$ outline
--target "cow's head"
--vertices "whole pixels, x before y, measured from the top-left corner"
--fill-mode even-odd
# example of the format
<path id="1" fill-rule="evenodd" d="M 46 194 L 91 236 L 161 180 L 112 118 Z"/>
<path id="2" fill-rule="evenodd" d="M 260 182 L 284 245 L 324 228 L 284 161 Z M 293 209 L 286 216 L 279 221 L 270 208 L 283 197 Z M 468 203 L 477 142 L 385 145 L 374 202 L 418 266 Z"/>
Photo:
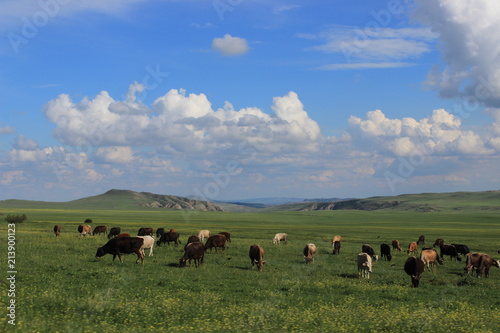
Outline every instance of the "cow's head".
<path id="1" fill-rule="evenodd" d="M 96 259 L 98 259 L 106 254 L 106 253 L 102 247 L 100 247 L 97 249 L 96 256 L 95 255 Z"/>
<path id="2" fill-rule="evenodd" d="M 186 265 L 187 260 L 184 258 L 179 258 L 179 267 L 185 267 Z"/>
<path id="3" fill-rule="evenodd" d="M 445 264 L 444 263 L 443 257 L 442 259 L 441 257 L 437 256 L 437 262 L 441 265 Z"/>
<path id="4" fill-rule="evenodd" d="M 500 260 L 493 260 L 493 263 L 492 264 L 498 268 L 500 268 Z"/>
<path id="5" fill-rule="evenodd" d="M 411 275 L 412 285 L 413 288 L 417 288 L 419 286 L 420 276 L 421 275 L 416 276 L 418 275 Z"/>
<path id="6" fill-rule="evenodd" d="M 389 254 L 386 256 L 388 261 L 391 261 L 392 257 L 392 256 L 393 255 Z"/>

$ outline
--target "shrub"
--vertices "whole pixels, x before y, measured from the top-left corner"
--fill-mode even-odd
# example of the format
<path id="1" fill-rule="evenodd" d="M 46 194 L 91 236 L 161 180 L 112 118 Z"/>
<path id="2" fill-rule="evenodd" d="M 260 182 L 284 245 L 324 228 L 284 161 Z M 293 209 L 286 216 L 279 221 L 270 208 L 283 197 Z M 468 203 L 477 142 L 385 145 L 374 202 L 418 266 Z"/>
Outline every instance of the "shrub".
<path id="1" fill-rule="evenodd" d="M 19 215 L 20 214 L 12 215 L 8 214 L 6 218 L 4 219 L 9 223 L 13 223 L 18 224 L 16 223 L 21 223 L 27 220 L 27 216 L 25 214 Z"/>

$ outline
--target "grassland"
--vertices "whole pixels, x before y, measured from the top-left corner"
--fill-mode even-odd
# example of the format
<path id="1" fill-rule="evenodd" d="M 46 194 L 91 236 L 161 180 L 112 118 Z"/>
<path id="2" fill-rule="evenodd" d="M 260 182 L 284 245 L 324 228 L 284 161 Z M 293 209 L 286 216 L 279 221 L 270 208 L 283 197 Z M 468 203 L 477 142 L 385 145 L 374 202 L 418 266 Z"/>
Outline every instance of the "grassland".
<path id="1" fill-rule="evenodd" d="M 395 253 L 392 262 L 380 261 L 375 263 L 371 280 L 358 279 L 355 259 L 363 243 L 370 243 L 377 251 L 381 243 L 399 239 L 404 246 L 425 234 L 428 246 L 439 236 L 450 242 L 467 244 L 472 250 L 495 254 L 500 247 L 500 214 L 494 210 L 469 209 L 421 213 L 385 210 L 372 212 L 343 210 L 337 211 L 254 213 L 202 212 L 185 213 L 158 209 L 138 210 L 56 208 L 35 208 L 25 206 L 1 208 L 1 213 L 27 214 L 28 221 L 17 226 L 16 326 L 7 325 L 4 306 L 0 322 L 0 328 L 22 332 L 104 332 L 125 329 L 131 332 L 241 332 L 430 332 L 498 332 L 500 328 L 500 270 L 493 267 L 489 279 L 480 279 L 463 275 L 464 263 L 446 260 L 436 273 L 424 272 L 419 289 L 410 289 L 410 279 L 402 269 L 406 253 Z M 233 240 L 224 254 L 207 254 L 203 267 L 177 268 L 178 259 L 182 254 L 182 247 L 164 246 L 154 249 L 154 257 L 147 257 L 144 266 L 135 264 L 135 255 L 125 256 L 124 263 L 113 262 L 109 255 L 97 260 L 93 257 L 97 248 L 107 241 L 106 236 L 78 237 L 77 225 L 91 217 L 93 225 L 120 226 L 124 231 L 136 234 L 138 227 L 161 227 L 177 229 L 183 242 L 200 229 L 231 232 Z M 266 251 L 264 271 L 260 273 L 251 267 L 247 249 L 254 243 L 262 245 Z M 314 242 L 319 250 L 314 264 L 306 265 L 301 253 L 306 242 Z M 337 233 L 343 236 L 341 255 L 332 255 L 331 237 Z M 273 246 L 271 240 L 276 232 L 288 232 L 288 245 Z M 52 228 L 55 223 L 63 225 L 60 238 L 53 237 Z M 7 232 L 6 223 L 0 227 L 1 238 L 6 239 Z M 1 293 L 4 303 L 8 301 L 6 288 L 2 287 Z M 2 248 L 2 263 L 6 255 Z"/>

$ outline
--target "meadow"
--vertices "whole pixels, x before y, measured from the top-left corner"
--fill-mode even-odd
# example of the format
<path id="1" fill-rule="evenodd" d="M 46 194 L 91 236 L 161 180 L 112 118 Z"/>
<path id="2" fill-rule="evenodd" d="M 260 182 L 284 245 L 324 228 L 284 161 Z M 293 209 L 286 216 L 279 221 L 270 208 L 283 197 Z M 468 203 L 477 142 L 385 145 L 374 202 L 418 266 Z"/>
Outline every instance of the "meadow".
<path id="1" fill-rule="evenodd" d="M 482 211 L 417 213 L 385 210 L 370 212 L 359 211 L 283 212 L 270 213 L 184 212 L 155 209 L 122 210 L 34 209 L 18 209 L 2 209 L 2 214 L 19 213 L 28 215 L 28 220 L 16 227 L 16 326 L 9 325 L 3 305 L 0 327 L 8 331 L 31 332 L 105 332 L 124 329 L 130 332 L 267 332 L 499 332 L 500 325 L 500 271 L 493 266 L 488 279 L 464 275 L 464 262 L 446 260 L 434 273 L 424 272 L 419 288 L 410 288 L 410 279 L 403 271 L 406 253 L 393 253 L 393 261 L 376 261 L 370 280 L 358 278 L 356 257 L 364 243 L 371 244 L 378 253 L 380 244 L 399 239 L 404 248 L 423 234 L 430 247 L 436 238 L 444 238 L 446 242 L 467 244 L 472 250 L 489 253 L 498 259 L 500 227 L 498 211 Z M 175 228 L 180 234 L 184 246 L 186 238 L 202 229 L 231 232 L 232 240 L 224 254 L 206 254 L 204 266 L 178 268 L 178 259 L 183 255 L 183 246 L 155 246 L 153 257 L 146 251 L 145 265 L 135 264 L 136 255 L 125 255 L 123 264 L 108 255 L 95 260 L 96 249 L 107 242 L 106 235 L 78 237 L 77 226 L 88 218 L 93 220 L 92 225 L 120 226 L 123 231 L 136 234 L 139 227 Z M 260 244 L 266 251 L 263 273 L 252 267 L 247 253 L 250 244 Z M 306 265 L 301 250 L 309 242 L 314 242 L 319 249 L 314 263 Z M 340 255 L 332 255 L 331 238 L 339 233 L 343 238 Z M 272 238 L 276 232 L 286 232 L 289 236 L 288 244 L 272 245 Z M 57 239 L 51 230 L 56 223 L 62 225 L 62 233 Z M 3 240 L 7 237 L 7 223 L 1 223 L 0 233 Z M 8 301 L 7 288 L 2 285 L 1 294 L 5 305 Z M 0 253 L 4 264 L 6 256 L 3 248 Z"/>

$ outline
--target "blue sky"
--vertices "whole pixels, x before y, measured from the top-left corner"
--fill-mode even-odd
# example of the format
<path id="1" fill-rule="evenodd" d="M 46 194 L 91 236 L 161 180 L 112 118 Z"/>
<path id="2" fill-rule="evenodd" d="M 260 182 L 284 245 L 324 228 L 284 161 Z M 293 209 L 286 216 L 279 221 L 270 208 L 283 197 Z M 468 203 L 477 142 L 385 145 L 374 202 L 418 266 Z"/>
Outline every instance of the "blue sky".
<path id="1" fill-rule="evenodd" d="M 97 194 L 116 188 L 219 200 L 274 196 L 303 197 L 362 197 L 404 193 L 499 189 L 500 136 L 500 45 L 499 1 L 399 0 L 373 1 L 288 1 L 232 0 L 140 1 L 3 0 L 0 4 L 0 112 L 0 198 L 64 201 Z"/>

